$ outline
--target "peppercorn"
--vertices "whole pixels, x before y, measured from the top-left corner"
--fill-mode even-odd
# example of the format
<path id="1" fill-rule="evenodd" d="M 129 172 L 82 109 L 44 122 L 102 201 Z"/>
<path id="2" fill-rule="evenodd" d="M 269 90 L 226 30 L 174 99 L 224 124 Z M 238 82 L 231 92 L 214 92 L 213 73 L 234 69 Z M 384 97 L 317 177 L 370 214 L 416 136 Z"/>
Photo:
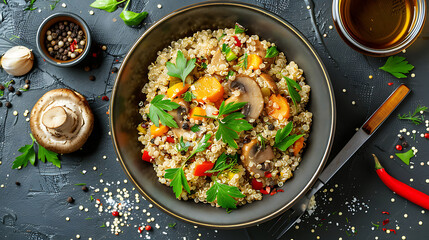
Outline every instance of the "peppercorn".
<path id="1" fill-rule="evenodd" d="M 90 75 L 89 78 L 90 81 L 95 81 L 96 77 L 94 75 Z"/>
<path id="2" fill-rule="evenodd" d="M 182 156 L 185 156 L 186 155 L 186 151 L 182 150 L 181 153 Z"/>
<path id="3" fill-rule="evenodd" d="M 0 84 L 0 90 L 5 90 L 5 87 L 4 86 Z"/>
<path id="4" fill-rule="evenodd" d="M 73 203 L 74 201 L 75 200 L 71 197 L 68 197 L 67 200 L 68 203 Z"/>
<path id="5" fill-rule="evenodd" d="M 19 96 L 23 95 L 22 94 L 22 92 L 18 90 L 17 92 L 16 90 L 16 95 Z"/>
<path id="6" fill-rule="evenodd" d="M 274 125 L 273 124 L 269 124 L 268 126 L 268 130 L 274 130 Z"/>
<path id="7" fill-rule="evenodd" d="M 3 103 L 1 101 L 0 103 L 0 107 L 2 107 Z"/>
<path id="8" fill-rule="evenodd" d="M 189 124 L 186 122 L 182 124 L 182 128 L 185 130 L 189 130 Z"/>
<path id="9" fill-rule="evenodd" d="M 30 84 L 32 82 L 28 79 L 26 79 L 25 82 L 26 84 Z"/>
<path id="10" fill-rule="evenodd" d="M 84 71 L 88 72 L 89 71 L 92 69 L 88 66 L 85 66 L 84 69 Z"/>
<path id="11" fill-rule="evenodd" d="M 117 67 L 113 67 L 111 71 L 113 72 L 111 73 L 117 73 L 119 69 Z"/>
<path id="12" fill-rule="evenodd" d="M 21 183 L 17 181 L 14 183 L 18 186 L 22 185 L 21 184 Z"/>
<path id="13" fill-rule="evenodd" d="M 5 105 L 7 108 L 11 108 L 12 106 L 13 105 L 9 102 L 7 101 L 6 100 Z"/>
<path id="14" fill-rule="evenodd" d="M 243 140 L 244 145 L 245 144 L 250 142 L 250 138 L 247 136 L 246 135 L 244 139 Z"/>
<path id="15" fill-rule="evenodd" d="M 407 146 L 408 148 L 408 144 L 405 140 L 402 144 L 402 147 L 406 148 Z"/>
<path id="16" fill-rule="evenodd" d="M 85 192 L 88 192 L 88 187 L 86 186 L 82 186 L 82 190 Z"/>
<path id="17" fill-rule="evenodd" d="M 153 138 L 149 141 L 153 144 L 155 143 L 155 138 Z"/>
<path id="18" fill-rule="evenodd" d="M 256 121 L 255 123 L 254 121 L 252 125 L 254 126 L 252 127 L 254 127 L 258 126 L 257 125 Z"/>
<path id="19" fill-rule="evenodd" d="M 15 90 L 16 89 L 12 86 L 9 86 L 8 89 L 10 92 L 14 92 Z"/>

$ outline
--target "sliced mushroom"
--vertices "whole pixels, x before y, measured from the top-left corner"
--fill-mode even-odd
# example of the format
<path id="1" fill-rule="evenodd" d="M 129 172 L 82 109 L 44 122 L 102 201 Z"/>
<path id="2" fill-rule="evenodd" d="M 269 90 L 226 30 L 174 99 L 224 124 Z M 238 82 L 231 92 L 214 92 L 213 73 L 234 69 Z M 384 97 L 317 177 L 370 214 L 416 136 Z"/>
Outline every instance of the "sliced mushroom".
<path id="1" fill-rule="evenodd" d="M 255 51 L 251 53 L 253 53 L 256 54 L 263 58 L 263 62 L 265 65 L 265 67 L 260 70 L 263 71 L 267 71 L 269 68 L 270 70 L 271 64 L 275 63 L 274 62 L 274 58 L 265 58 L 267 52 L 264 46 L 259 40 L 255 40 Z"/>
<path id="2" fill-rule="evenodd" d="M 220 49 L 219 48 L 213 56 L 211 60 L 211 64 L 215 66 L 218 66 L 222 64 L 226 64 L 224 65 L 227 66 L 227 62 L 225 58 Z"/>
<path id="3" fill-rule="evenodd" d="M 266 145 L 264 150 L 260 144 L 258 144 L 258 139 L 254 139 L 248 143 L 244 144 L 242 148 L 242 155 L 245 159 L 242 159 L 243 166 L 250 172 L 255 174 L 259 174 L 260 177 L 264 176 L 265 172 L 272 170 L 272 165 L 270 161 L 274 158 L 274 154 L 272 149 L 270 145 Z M 262 168 L 258 169 L 256 165 L 261 164 Z"/>
<path id="4" fill-rule="evenodd" d="M 231 102 L 247 102 L 247 104 L 243 107 L 242 112 L 246 117 L 247 120 L 252 119 L 257 119 L 261 113 L 264 106 L 264 102 L 260 87 L 258 85 L 254 80 L 248 77 L 244 76 L 238 76 L 235 80 L 230 83 L 230 88 L 239 90 L 240 94 L 237 96 L 232 96 L 225 101 L 225 105 Z"/>
<path id="5" fill-rule="evenodd" d="M 67 89 L 56 89 L 48 92 L 41 97 L 36 103 L 31 112 L 30 124 L 31 130 L 38 144 L 51 151 L 59 153 L 68 153 L 73 152 L 81 148 L 88 138 L 92 131 L 94 122 L 94 118 L 88 103 L 82 95 L 74 91 Z"/>
<path id="6" fill-rule="evenodd" d="M 191 130 L 190 132 L 190 127 L 188 122 L 185 122 L 184 117 L 188 115 L 190 108 L 189 103 L 187 102 L 182 98 L 177 98 L 173 100 L 172 101 L 179 104 L 180 106 L 176 109 L 168 112 L 169 114 L 173 116 L 174 119 L 178 125 L 178 128 L 173 128 L 171 129 L 176 137 L 179 138 L 183 137 L 184 139 L 188 141 L 192 140 L 194 134 Z"/>
<path id="7" fill-rule="evenodd" d="M 278 92 L 278 89 L 276 83 L 270 75 L 265 73 L 261 73 L 260 75 L 261 79 L 263 79 L 267 84 L 271 91 L 275 94 L 279 93 Z"/>

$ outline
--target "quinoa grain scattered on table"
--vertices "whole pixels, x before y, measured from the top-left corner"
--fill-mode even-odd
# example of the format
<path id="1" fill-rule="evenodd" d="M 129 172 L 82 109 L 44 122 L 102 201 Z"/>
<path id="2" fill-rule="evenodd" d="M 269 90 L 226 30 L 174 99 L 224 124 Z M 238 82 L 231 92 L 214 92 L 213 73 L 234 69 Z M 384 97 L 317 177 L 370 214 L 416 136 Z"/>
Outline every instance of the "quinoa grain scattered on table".
<path id="1" fill-rule="evenodd" d="M 240 99 L 243 93 L 240 88 L 238 79 L 251 79 L 255 81 L 262 95 L 263 107 L 259 115 L 255 118 L 251 118 L 247 114 L 245 119 L 252 125 L 253 129 L 239 132 L 236 142 L 239 148 L 234 148 L 222 141 L 211 138 L 212 145 L 205 150 L 196 154 L 194 158 L 190 159 L 183 168 L 186 179 L 190 187 L 190 194 L 183 190 L 178 198 L 184 200 L 192 199 L 196 202 L 203 202 L 219 207 L 216 201 L 207 202 L 207 192 L 213 184 L 211 176 L 194 176 L 195 168 L 204 162 L 215 163 L 222 153 L 230 155 L 238 154 L 239 158 L 234 171 L 225 171 L 217 175 L 216 181 L 231 186 L 236 186 L 245 197 L 237 199 L 237 205 L 241 205 L 262 199 L 264 190 L 268 186 L 276 186 L 281 187 L 286 180 L 290 179 L 301 160 L 302 149 L 295 153 L 293 145 L 283 152 L 274 146 L 277 131 L 284 128 L 289 122 L 293 122 L 293 129 L 291 134 L 303 134 L 302 147 L 309 135 L 312 118 L 312 113 L 305 108 L 309 100 L 310 86 L 306 84 L 303 72 L 294 61 L 287 61 L 286 57 L 283 52 L 272 58 L 265 58 L 267 49 L 276 45 L 261 39 L 256 35 L 249 36 L 245 33 L 235 33 L 235 29 L 201 30 L 189 37 L 173 41 L 170 46 L 158 52 L 157 60 L 149 66 L 148 81 L 142 90 L 146 97 L 146 102 L 140 109 L 144 127 L 139 129 L 139 140 L 143 146 L 142 151 L 149 154 L 160 183 L 170 186 L 171 180 L 164 177 L 165 169 L 176 168 L 181 166 L 191 151 L 178 151 L 177 146 L 182 136 L 184 141 L 190 144 L 189 148 L 193 149 L 204 134 L 215 135 L 218 128 L 216 121 L 208 118 L 197 119 L 189 114 L 183 115 L 183 123 L 180 130 L 173 128 L 167 128 L 166 132 L 158 136 L 153 136 L 151 132 L 151 126 L 155 124 L 148 118 L 150 103 L 155 96 L 163 94 L 168 98 L 168 88 L 183 81 L 168 75 L 167 62 L 175 63 L 179 49 L 188 60 L 196 58 L 197 65 L 185 79 L 184 84 L 189 84 L 189 92 L 195 92 L 195 82 L 204 77 L 215 77 L 224 89 L 221 101 L 233 98 Z M 251 161 L 247 165 L 243 148 L 257 142 L 255 149 L 262 152 L 262 137 L 265 145 L 273 151 L 272 158 L 256 164 Z M 216 116 L 220 102 L 212 102 L 208 97 L 198 101 L 194 99 L 189 102 L 189 110 L 198 107 L 204 109 L 207 116 Z M 284 76 L 298 83 L 301 89 L 297 91 L 301 99 L 296 105 L 292 102 Z M 286 119 L 283 114 L 277 115 L 272 113 L 281 108 L 272 96 L 287 100 L 288 112 Z M 251 66 L 243 67 L 239 62 L 246 56 L 255 55 L 256 59 L 262 59 L 259 65 L 251 65 L 255 62 L 247 62 Z M 223 44 L 226 44 L 238 58 L 228 62 L 224 53 L 220 54 Z M 169 99 L 176 102 L 184 97 L 184 93 Z M 262 183 L 262 189 L 256 190 L 252 182 Z M 194 132 L 190 130 L 197 124 L 200 131 Z"/>

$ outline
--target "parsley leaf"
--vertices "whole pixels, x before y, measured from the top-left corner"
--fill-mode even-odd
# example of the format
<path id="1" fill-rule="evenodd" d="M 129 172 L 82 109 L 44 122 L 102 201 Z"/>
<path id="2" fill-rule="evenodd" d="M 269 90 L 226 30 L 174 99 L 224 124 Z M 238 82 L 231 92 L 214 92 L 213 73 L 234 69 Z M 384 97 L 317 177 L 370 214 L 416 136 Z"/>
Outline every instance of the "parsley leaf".
<path id="1" fill-rule="evenodd" d="M 176 144 L 176 148 L 178 152 L 185 151 L 186 153 L 191 145 L 189 142 L 184 142 L 183 140 L 183 136 L 181 136 L 179 143 Z"/>
<path id="2" fill-rule="evenodd" d="M 174 168 L 164 170 L 166 172 L 164 177 L 167 179 L 172 179 L 170 186 L 172 186 L 173 190 L 177 199 L 178 198 L 182 192 L 182 189 L 185 189 L 189 194 L 190 192 L 190 188 L 188 184 L 182 167 L 178 168 Z"/>
<path id="3" fill-rule="evenodd" d="M 290 122 L 284 127 L 286 128 L 280 129 L 278 130 L 275 137 L 275 142 L 274 147 L 276 147 L 281 150 L 284 151 L 302 137 L 304 136 L 302 135 L 296 135 L 296 134 L 289 136 L 293 128 L 293 126 L 292 122 Z"/>
<path id="4" fill-rule="evenodd" d="M 247 69 L 248 65 L 248 56 L 247 51 L 243 56 L 239 58 L 239 61 L 237 65 L 238 66 L 242 67 L 243 69 Z"/>
<path id="5" fill-rule="evenodd" d="M 147 17 L 148 13 L 149 12 L 143 12 L 137 13 L 132 11 L 126 10 L 130 1 L 131 0 L 128 0 L 126 6 L 125 6 L 123 11 L 120 14 L 120 18 L 123 20 L 126 25 L 131 26 L 136 26 L 138 25 Z"/>
<path id="6" fill-rule="evenodd" d="M 399 158 L 407 165 L 409 165 L 410 161 L 411 158 L 415 156 L 413 151 L 411 148 L 410 150 L 404 153 L 396 153 L 395 155 Z"/>
<path id="7" fill-rule="evenodd" d="M 165 95 L 156 95 L 150 104 L 149 111 L 149 117 L 156 127 L 159 127 L 159 122 L 160 120 L 163 125 L 165 125 L 169 127 L 173 127 L 178 128 L 177 124 L 174 120 L 173 116 L 166 112 L 164 111 L 170 111 L 179 107 L 180 105 L 167 99 L 163 100 L 164 96 Z"/>
<path id="8" fill-rule="evenodd" d="M 415 67 L 407 62 L 404 57 L 396 56 L 390 56 L 387 60 L 384 66 L 378 68 L 389 73 L 393 75 L 394 77 L 399 78 L 405 78 L 408 76 L 404 75 L 408 73 Z"/>
<path id="9" fill-rule="evenodd" d="M 285 76 L 283 76 L 286 80 L 288 91 L 291 98 L 295 106 L 297 102 L 301 102 L 301 97 L 297 91 L 296 90 L 296 89 L 301 90 L 301 86 L 298 83 L 291 79 Z"/>
<path id="10" fill-rule="evenodd" d="M 245 197 L 237 187 L 219 183 L 215 180 L 214 183 L 212 187 L 207 191 L 207 200 L 208 202 L 212 202 L 217 199 L 217 202 L 221 207 L 226 208 L 233 209 L 237 208 L 236 203 L 238 202 L 233 198 L 241 198 Z"/>
<path id="11" fill-rule="evenodd" d="M 169 223 L 168 226 L 170 228 L 174 228 L 176 225 L 176 223 Z"/>
<path id="12" fill-rule="evenodd" d="M 183 94 L 183 99 L 188 102 L 190 102 L 194 99 L 196 99 L 196 96 L 191 92 L 188 91 Z"/>
<path id="13" fill-rule="evenodd" d="M 408 120 L 412 121 L 415 125 L 417 125 L 421 124 L 424 120 L 424 116 L 422 115 L 416 115 L 419 114 L 421 112 L 426 112 L 428 109 L 428 107 L 422 106 L 418 106 L 413 113 L 409 112 L 408 114 L 398 115 L 398 118 L 402 120 Z"/>
<path id="14" fill-rule="evenodd" d="M 276 46 L 272 46 L 268 48 L 267 51 L 265 58 L 272 58 L 278 55 L 279 53 L 279 51 L 278 51 Z"/>
<path id="15" fill-rule="evenodd" d="M 107 11 L 108 12 L 112 12 L 116 10 L 118 5 L 121 3 L 127 1 L 125 0 L 117 2 L 116 0 L 97 0 L 90 4 L 90 8 L 91 7 Z"/>
<path id="16" fill-rule="evenodd" d="M 228 170 L 235 166 L 238 160 L 238 156 L 237 154 L 233 155 L 229 155 L 224 153 L 222 153 L 216 161 L 216 162 L 213 168 L 210 170 L 205 171 L 205 173 L 212 173 L 219 172 L 219 173 L 225 170 Z M 227 163 L 227 160 L 229 160 L 229 163 Z"/>
<path id="17" fill-rule="evenodd" d="M 35 5 L 34 4 L 36 0 L 31 0 L 27 8 L 24 9 L 24 11 L 28 11 L 26 10 L 32 11 L 38 8 L 33 6 Z"/>
<path id="18" fill-rule="evenodd" d="M 55 9 L 57 5 L 61 0 L 55 0 L 55 2 L 54 0 L 52 4 L 50 4 L 50 9 L 53 10 Z"/>
<path id="19" fill-rule="evenodd" d="M 231 102 L 225 105 L 225 102 L 222 102 L 220 107 L 219 110 L 219 115 L 217 116 L 221 116 L 226 115 L 230 113 L 234 112 L 244 107 L 247 103 L 248 102 L 242 102 L 234 103 L 236 102 Z"/>
<path id="20" fill-rule="evenodd" d="M 235 34 L 244 33 L 246 30 L 244 27 L 237 23 L 235 25 Z"/>
<path id="21" fill-rule="evenodd" d="M 196 64 L 196 58 L 194 58 L 188 61 L 187 60 L 184 56 L 180 49 L 177 53 L 176 61 L 176 65 L 171 62 L 167 62 L 166 65 L 168 72 L 167 74 L 170 76 L 175 77 L 182 79 L 183 83 L 184 83 L 187 76 L 191 73 L 194 68 Z"/>
<path id="22" fill-rule="evenodd" d="M 196 153 L 201 152 L 208 148 L 208 147 L 212 144 L 208 142 L 211 137 L 211 134 L 205 134 L 202 139 L 198 142 L 196 147 L 192 151 L 190 156 L 188 156 L 187 160 L 191 159 Z"/>
<path id="23" fill-rule="evenodd" d="M 35 164 L 36 156 L 33 146 L 34 144 L 34 140 L 33 140 L 31 145 L 26 145 L 17 150 L 23 154 L 17 157 L 16 158 L 14 162 L 13 161 L 12 169 L 15 169 L 19 167 L 26 167 L 29 161 L 33 165 Z"/>
<path id="24" fill-rule="evenodd" d="M 200 131 L 200 127 L 199 129 L 200 126 L 196 124 L 192 126 L 191 129 L 192 132 L 196 132 Z"/>
<path id="25" fill-rule="evenodd" d="M 45 163 L 47 161 L 52 163 L 53 165 L 59 167 L 57 168 L 61 168 L 61 163 L 59 159 L 58 158 L 58 154 L 54 152 L 48 150 L 42 146 L 40 145 L 38 145 L 38 157 L 41 161 Z"/>

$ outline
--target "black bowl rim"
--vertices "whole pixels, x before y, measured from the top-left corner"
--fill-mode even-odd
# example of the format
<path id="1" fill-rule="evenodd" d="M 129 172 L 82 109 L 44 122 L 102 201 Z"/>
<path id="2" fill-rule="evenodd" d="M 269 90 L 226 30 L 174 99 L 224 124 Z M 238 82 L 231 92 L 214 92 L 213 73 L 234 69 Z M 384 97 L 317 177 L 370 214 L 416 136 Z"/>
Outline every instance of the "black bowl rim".
<path id="1" fill-rule="evenodd" d="M 39 54 L 49 63 L 56 66 L 61 67 L 71 67 L 76 65 L 83 61 L 89 53 L 91 49 L 92 39 L 90 29 L 86 22 L 79 16 L 73 13 L 67 12 L 60 12 L 49 15 L 42 23 L 41 23 L 38 29 L 36 36 L 36 43 Z M 87 44 L 83 53 L 81 53 L 79 57 L 72 61 L 63 63 L 57 62 L 52 59 L 48 56 L 45 53 L 42 49 L 41 43 L 39 40 L 42 33 L 42 30 L 45 25 L 51 20 L 57 17 L 62 17 L 60 16 L 65 16 L 73 18 L 78 22 L 82 24 L 86 33 L 86 36 Z"/>
<path id="2" fill-rule="evenodd" d="M 248 222 L 244 222 L 236 224 L 222 225 L 211 224 L 199 222 L 186 218 L 175 213 L 163 206 L 153 199 L 140 187 L 126 167 L 124 161 L 119 153 L 116 137 L 113 126 L 113 121 L 112 114 L 109 115 L 109 120 L 111 132 L 111 137 L 115 151 L 122 168 L 127 176 L 135 186 L 138 191 L 144 196 L 144 198 L 152 203 L 163 211 L 185 222 L 192 224 L 211 228 L 230 229 L 243 228 L 261 223 L 277 216 L 287 210 L 306 194 L 317 180 L 325 165 L 329 156 L 332 146 L 336 125 L 336 110 L 335 99 L 332 85 L 326 68 L 321 59 L 313 47 L 305 37 L 294 27 L 288 22 L 277 15 L 255 5 L 244 3 L 225 1 L 211 1 L 207 2 L 193 4 L 177 9 L 159 20 L 146 30 L 136 41 L 128 52 L 123 61 L 122 64 L 126 63 L 131 55 L 142 39 L 143 39 L 162 22 L 190 9 L 216 5 L 226 5 L 246 8 L 252 10 L 265 14 L 273 18 L 295 33 L 309 49 L 319 64 L 321 69 L 323 72 L 329 92 L 329 96 L 331 100 L 331 115 L 330 132 L 328 144 L 318 168 L 312 178 L 297 196 L 290 202 L 279 209 L 277 211 L 256 220 Z M 114 99 L 118 81 L 122 73 L 123 68 L 121 67 L 117 75 L 113 89 L 109 109 L 113 110 Z"/>

